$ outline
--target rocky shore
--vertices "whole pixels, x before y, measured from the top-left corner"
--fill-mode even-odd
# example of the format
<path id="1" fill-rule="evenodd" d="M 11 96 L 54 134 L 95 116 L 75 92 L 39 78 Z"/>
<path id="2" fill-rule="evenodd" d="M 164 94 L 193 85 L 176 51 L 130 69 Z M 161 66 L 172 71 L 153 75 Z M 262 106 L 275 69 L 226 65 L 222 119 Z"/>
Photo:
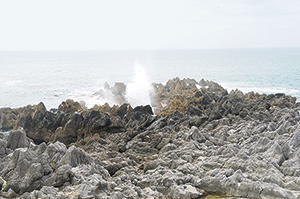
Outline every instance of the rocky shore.
<path id="1" fill-rule="evenodd" d="M 300 102 L 296 103 L 296 98 L 281 93 L 268 95 L 251 92 L 245 94 L 238 90 L 228 92 L 220 85 L 211 81 L 173 78 L 164 84 L 153 84 L 155 92 L 152 96 L 152 105 L 132 107 L 124 101 L 123 93 L 126 89 L 120 82 L 111 88 L 121 104 L 111 107 L 107 104 L 87 109 L 81 104 L 68 99 L 56 109 L 47 110 L 42 102 L 36 105 L 13 109 L 0 108 L 0 126 L 2 131 L 9 131 L 8 135 L 0 132 L 0 198 L 110 198 L 114 199 L 131 198 L 183 198 L 199 199 L 211 193 L 224 194 L 228 196 L 243 198 L 300 198 Z"/>

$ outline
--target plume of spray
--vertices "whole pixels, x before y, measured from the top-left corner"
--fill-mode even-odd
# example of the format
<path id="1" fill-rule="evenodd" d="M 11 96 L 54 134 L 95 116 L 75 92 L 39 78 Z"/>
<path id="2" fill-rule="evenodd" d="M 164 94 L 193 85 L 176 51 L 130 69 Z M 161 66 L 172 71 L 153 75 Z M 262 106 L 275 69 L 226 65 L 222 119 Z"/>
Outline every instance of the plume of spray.
<path id="1" fill-rule="evenodd" d="M 95 92 L 94 89 L 88 89 L 76 90 L 68 94 L 68 98 L 72 99 L 76 101 L 79 101 L 84 107 L 88 108 L 92 108 L 95 104 L 100 105 L 107 103 L 111 106 L 117 104 L 115 97 L 110 88 L 104 88 L 106 87 L 102 88 L 99 91 Z"/>
<path id="2" fill-rule="evenodd" d="M 154 90 L 153 87 L 148 79 L 145 71 L 143 67 L 137 63 L 135 63 L 134 72 L 134 77 L 132 81 L 133 82 L 128 83 L 126 89 L 126 96 L 125 96 L 128 103 L 130 103 L 132 107 L 134 107 L 142 105 L 151 105 L 151 97 L 150 97 Z"/>

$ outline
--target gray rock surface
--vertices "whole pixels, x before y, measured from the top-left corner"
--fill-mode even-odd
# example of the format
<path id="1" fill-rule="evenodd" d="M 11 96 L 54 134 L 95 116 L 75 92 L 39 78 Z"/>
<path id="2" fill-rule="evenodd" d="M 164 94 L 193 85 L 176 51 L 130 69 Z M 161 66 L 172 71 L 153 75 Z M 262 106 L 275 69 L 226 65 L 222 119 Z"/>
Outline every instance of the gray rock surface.
<path id="1" fill-rule="evenodd" d="M 11 109 L 1 109 L 0 120 L 7 127 L 14 126 L 18 130 L 13 130 L 7 135 L 2 134 L 0 140 L 0 198 L 133 198 L 200 198 L 209 193 L 227 194 L 237 198 L 300 198 L 300 105 L 296 103 L 294 98 L 283 94 L 261 95 L 252 92 L 245 94 L 237 90 L 229 93 L 216 83 L 202 80 L 198 83 L 189 79 L 182 80 L 172 79 L 165 85 L 156 85 L 159 100 L 155 103 L 165 102 L 167 106 L 159 108 L 161 112 L 154 117 L 150 105 L 133 108 L 127 104 L 112 109 L 108 106 L 96 107 L 100 110 L 87 110 L 80 112 L 80 105 L 70 100 L 62 104 L 58 110 L 47 111 L 43 105 L 29 106 L 15 110 Z M 18 128 L 17 124 L 23 125 L 24 130 Z M 203 87 L 198 89 L 195 84 Z M 118 96 L 123 93 L 118 91 Z"/>
<path id="2" fill-rule="evenodd" d="M 25 131 L 22 128 L 18 129 L 19 130 L 9 132 L 8 136 L 7 137 L 7 148 L 14 150 L 17 148 L 25 148 L 29 147 L 29 140 L 26 136 L 26 135 Z"/>
<path id="3" fill-rule="evenodd" d="M 7 141 L 0 139 L 0 156 L 3 155 L 7 154 L 6 153 L 7 143 Z"/>

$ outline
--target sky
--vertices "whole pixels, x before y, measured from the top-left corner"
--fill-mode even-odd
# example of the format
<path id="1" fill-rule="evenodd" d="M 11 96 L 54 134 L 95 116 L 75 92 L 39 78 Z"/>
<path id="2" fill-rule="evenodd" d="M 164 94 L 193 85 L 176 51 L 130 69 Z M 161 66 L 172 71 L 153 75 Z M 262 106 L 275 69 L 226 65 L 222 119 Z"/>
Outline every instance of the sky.
<path id="1" fill-rule="evenodd" d="M 300 47 L 300 0 L 294 0 L 183 0 L 78 0 L 0 0 L 0 50 L 114 50 L 149 49 L 194 49 L 217 48 L 261 48 L 284 47 Z"/>

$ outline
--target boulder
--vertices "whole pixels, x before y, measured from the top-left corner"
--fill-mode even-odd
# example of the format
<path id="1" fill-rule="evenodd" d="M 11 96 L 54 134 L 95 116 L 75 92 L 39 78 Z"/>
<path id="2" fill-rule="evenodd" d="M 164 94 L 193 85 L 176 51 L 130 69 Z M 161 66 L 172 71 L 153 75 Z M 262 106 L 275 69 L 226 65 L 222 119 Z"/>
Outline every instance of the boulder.
<path id="1" fill-rule="evenodd" d="M 160 151 L 160 153 L 164 153 L 172 150 L 176 150 L 177 148 L 177 146 L 175 144 L 169 143 L 165 145 Z"/>
<path id="2" fill-rule="evenodd" d="M 71 99 L 67 99 L 66 101 L 61 103 L 58 108 L 58 110 L 64 111 L 64 112 L 68 113 L 72 113 L 79 112 L 83 109 L 80 103 L 72 100 Z"/>
<path id="3" fill-rule="evenodd" d="M 14 129 L 16 129 L 20 127 L 24 128 L 26 130 L 33 129 L 35 126 L 35 122 L 32 117 L 32 116 L 34 112 L 34 107 L 28 105 L 21 111 L 20 112 L 16 121 L 14 124 Z"/>
<path id="4" fill-rule="evenodd" d="M 124 121 L 118 116 L 113 116 L 110 118 L 111 122 L 111 123 L 109 127 L 109 131 L 112 132 L 124 132 L 126 131 L 125 126 L 126 125 Z"/>
<path id="5" fill-rule="evenodd" d="M 71 170 L 71 166 L 67 164 L 61 166 L 48 178 L 44 181 L 44 185 L 47 186 L 61 187 L 66 182 L 70 182 L 73 175 L 73 172 Z"/>
<path id="6" fill-rule="evenodd" d="M 83 150 L 79 148 L 74 147 L 76 146 L 71 146 L 66 152 L 65 154 L 59 162 L 58 164 L 62 166 L 63 165 L 67 165 L 65 164 L 72 166 L 70 167 L 75 167 L 82 164 L 90 164 L 93 162 L 93 158 Z"/>
<path id="7" fill-rule="evenodd" d="M 127 113 L 133 110 L 130 104 L 126 103 L 122 104 L 116 111 L 115 114 L 121 118 L 122 120 L 123 118 L 126 114 Z"/>
<path id="8" fill-rule="evenodd" d="M 7 139 L 7 148 L 14 150 L 17 148 L 28 148 L 30 143 L 29 139 L 27 137 L 25 132 L 23 128 L 19 128 L 18 130 L 14 130 L 9 132 Z"/>
<path id="9" fill-rule="evenodd" d="M 148 105 L 146 106 L 138 106 L 136 107 L 132 110 L 127 113 L 123 118 L 126 123 L 126 129 L 137 130 L 139 131 L 144 129 L 151 125 L 154 122 L 155 118 L 153 115 L 152 108 Z"/>
<path id="10" fill-rule="evenodd" d="M 12 129 L 15 123 L 16 119 L 16 113 L 12 110 L 14 109 L 8 108 L 0 108 L 0 129 L 4 131 L 7 131 Z"/>
<path id="11" fill-rule="evenodd" d="M 70 143 L 76 142 L 77 138 L 77 131 L 79 127 L 80 122 L 82 121 L 82 117 L 80 114 L 76 113 L 74 113 L 67 122 L 64 127 L 58 127 L 55 132 L 53 136 L 53 142 L 58 141 L 62 142 L 67 145 L 72 144 Z"/>
<path id="12" fill-rule="evenodd" d="M 50 165 L 52 169 L 56 170 L 60 165 L 59 166 L 59 162 L 61 159 L 65 154 L 67 150 L 66 146 L 62 143 L 57 141 L 57 142 L 53 143 L 55 144 L 51 143 L 52 144 L 48 145 L 44 153 L 48 155 L 49 159 L 49 165 Z"/>
<path id="13" fill-rule="evenodd" d="M 197 127 L 193 126 L 192 126 L 190 130 L 189 137 L 190 135 L 190 138 L 201 143 L 205 142 L 206 140 L 205 136 L 202 135 L 199 131 Z"/>
<path id="14" fill-rule="evenodd" d="M 199 192 L 196 188 L 190 185 L 183 185 L 177 186 L 175 185 L 170 188 L 170 193 L 168 194 L 168 198 L 173 199 L 195 199 L 199 198 L 205 194 L 203 192 Z"/>
<path id="15" fill-rule="evenodd" d="M 4 191 L 8 191 L 10 188 L 19 195 L 27 191 L 31 191 L 35 189 L 41 188 L 41 184 L 40 181 L 44 175 L 43 165 L 40 161 L 38 156 L 35 152 L 25 148 L 19 148 L 14 151 L 12 155 L 12 159 L 8 162 L 4 168 L 0 173 L 1 176 L 3 176 L 7 183 L 6 187 L 5 187 Z"/>

